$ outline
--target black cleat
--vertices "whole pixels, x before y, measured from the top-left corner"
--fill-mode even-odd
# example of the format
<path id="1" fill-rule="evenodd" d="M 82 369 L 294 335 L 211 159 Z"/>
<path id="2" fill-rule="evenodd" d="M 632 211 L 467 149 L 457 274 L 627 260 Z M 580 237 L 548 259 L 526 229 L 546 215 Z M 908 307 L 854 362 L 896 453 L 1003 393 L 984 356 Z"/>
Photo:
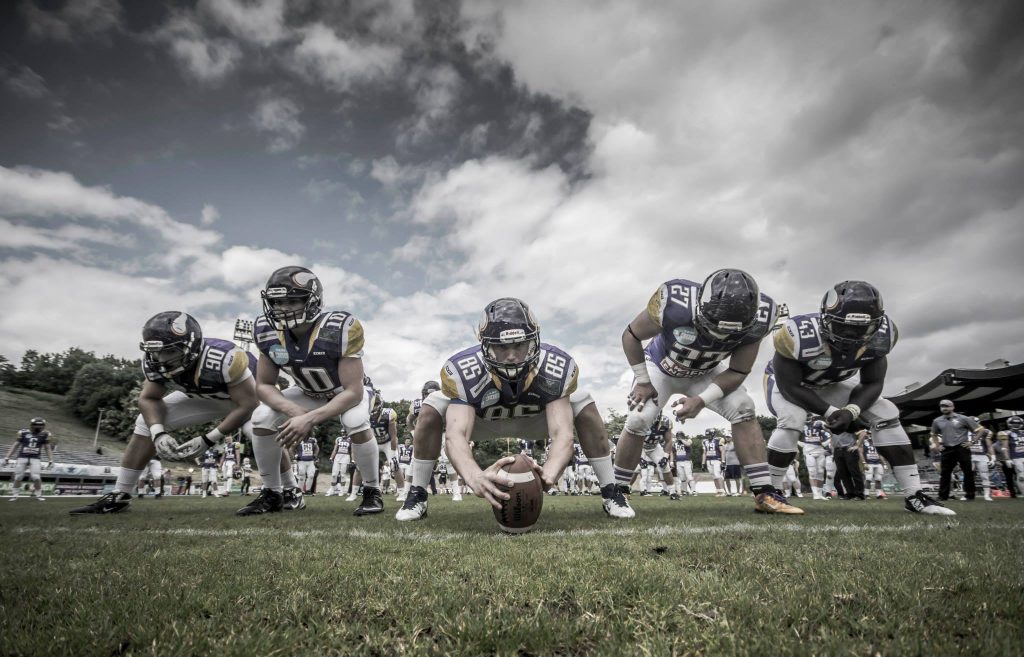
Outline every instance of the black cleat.
<path id="1" fill-rule="evenodd" d="M 268 488 L 264 488 L 256 498 L 247 505 L 236 511 L 236 515 L 242 516 L 255 515 L 282 511 L 283 503 L 283 495 Z"/>
<path id="2" fill-rule="evenodd" d="M 381 513 L 384 509 L 383 499 L 379 489 L 364 485 L 362 502 L 354 511 L 354 516 L 361 516 Z"/>
<path id="3" fill-rule="evenodd" d="M 306 504 L 304 500 L 304 495 L 301 489 L 297 487 L 285 488 L 283 492 L 283 510 L 301 510 L 306 508 Z"/>
<path id="4" fill-rule="evenodd" d="M 73 515 L 86 514 L 106 514 L 119 512 L 129 508 L 131 501 L 131 495 L 127 493 L 112 492 L 101 497 L 94 503 L 70 510 L 69 513 Z"/>

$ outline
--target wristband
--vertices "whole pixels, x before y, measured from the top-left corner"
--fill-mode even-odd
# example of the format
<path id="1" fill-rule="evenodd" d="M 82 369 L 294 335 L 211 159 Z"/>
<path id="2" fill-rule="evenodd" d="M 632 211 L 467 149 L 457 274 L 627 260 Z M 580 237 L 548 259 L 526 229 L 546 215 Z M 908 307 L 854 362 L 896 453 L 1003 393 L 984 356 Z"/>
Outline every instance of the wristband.
<path id="1" fill-rule="evenodd" d="M 633 372 L 637 383 L 650 384 L 651 380 L 647 369 L 646 362 L 642 362 L 631 366 Z"/>
<path id="2" fill-rule="evenodd" d="M 851 413 L 853 417 L 853 421 L 857 420 L 861 414 L 861 410 L 859 406 L 855 404 L 850 403 L 845 406 L 843 410 L 847 410 Z"/>
<path id="3" fill-rule="evenodd" d="M 708 386 L 708 388 L 696 396 L 702 399 L 705 405 L 707 405 L 723 398 L 725 394 L 721 387 L 714 383 L 713 383 Z"/>
<path id="4" fill-rule="evenodd" d="M 163 424 L 157 423 L 150 426 L 151 436 L 155 437 L 166 432 Z"/>
<path id="5" fill-rule="evenodd" d="M 215 428 L 207 433 L 205 437 L 208 442 L 208 446 L 219 442 L 224 438 L 224 435 L 219 429 Z"/>

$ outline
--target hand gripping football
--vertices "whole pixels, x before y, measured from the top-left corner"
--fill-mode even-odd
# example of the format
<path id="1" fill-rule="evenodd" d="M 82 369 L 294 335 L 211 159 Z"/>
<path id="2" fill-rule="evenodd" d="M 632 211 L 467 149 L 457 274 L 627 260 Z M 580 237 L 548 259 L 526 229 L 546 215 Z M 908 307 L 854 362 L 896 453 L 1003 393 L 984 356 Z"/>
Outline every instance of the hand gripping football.
<path id="1" fill-rule="evenodd" d="M 501 531 L 516 534 L 526 533 L 534 527 L 541 513 L 544 496 L 542 483 L 533 470 L 529 458 L 519 453 L 513 462 L 501 468 L 509 474 L 512 486 L 503 489 L 510 494 L 510 499 L 502 501 L 502 508 L 493 510 Z"/>

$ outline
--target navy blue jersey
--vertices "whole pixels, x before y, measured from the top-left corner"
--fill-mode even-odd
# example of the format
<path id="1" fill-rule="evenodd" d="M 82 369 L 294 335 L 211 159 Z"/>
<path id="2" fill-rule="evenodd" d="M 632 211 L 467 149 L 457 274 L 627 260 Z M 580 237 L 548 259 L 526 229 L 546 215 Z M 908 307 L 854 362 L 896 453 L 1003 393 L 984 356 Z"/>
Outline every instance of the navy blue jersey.
<path id="1" fill-rule="evenodd" d="M 577 466 L 582 465 L 589 465 L 589 459 L 584 452 L 581 445 L 578 443 L 574 443 L 574 456 L 575 462 Z"/>
<path id="2" fill-rule="evenodd" d="M 397 420 L 397 412 L 390 408 L 384 407 L 378 415 L 371 415 L 371 428 L 378 444 L 390 444 L 390 433 L 389 428 L 392 422 Z"/>
<path id="3" fill-rule="evenodd" d="M 50 431 L 43 430 L 38 433 L 34 433 L 29 429 L 20 429 L 17 441 L 18 447 L 16 458 L 39 458 L 44 445 L 48 444 L 50 436 Z"/>
<path id="4" fill-rule="evenodd" d="M 205 452 L 202 458 L 202 468 L 217 468 L 217 452 L 211 449 Z"/>
<path id="5" fill-rule="evenodd" d="M 528 455 L 532 455 L 533 447 L 533 440 L 518 439 L 518 447 L 521 454 Z"/>
<path id="6" fill-rule="evenodd" d="M 676 461 L 686 461 L 691 459 L 691 446 L 686 444 L 681 439 L 676 439 L 674 442 L 674 446 L 676 457 Z"/>
<path id="7" fill-rule="evenodd" d="M 664 433 L 671 429 L 671 422 L 666 416 L 661 415 L 655 421 L 644 438 L 643 443 L 644 449 L 653 449 L 660 445 L 665 445 Z"/>
<path id="8" fill-rule="evenodd" d="M 740 338 L 724 341 L 702 335 L 696 330 L 693 320 L 694 310 L 699 300 L 700 286 L 696 283 L 683 279 L 674 279 L 663 284 L 650 299 L 647 309 L 649 316 L 662 330 L 649 342 L 645 349 L 646 356 L 666 375 L 674 377 L 690 377 L 700 375 L 714 368 L 740 346 L 751 343 L 758 343 L 769 333 L 776 320 L 778 311 L 775 302 L 765 294 L 760 294 L 760 303 L 755 325 Z"/>
<path id="9" fill-rule="evenodd" d="M 1007 430 L 1005 433 L 1008 439 L 1008 447 L 1011 459 L 1024 458 L 1024 431 Z"/>
<path id="10" fill-rule="evenodd" d="M 870 363 L 885 358 L 897 342 L 898 334 L 896 326 L 887 316 L 883 315 L 878 329 L 869 342 L 859 349 L 845 353 L 835 352 L 822 335 L 819 312 L 791 317 L 774 335 L 774 345 L 778 356 L 799 362 L 802 371 L 801 386 L 809 388 L 821 388 L 850 378 Z M 773 374 L 773 367 L 769 361 L 766 373 Z"/>
<path id="11" fill-rule="evenodd" d="M 223 450 L 223 461 L 229 461 L 233 462 L 238 460 L 238 447 L 236 443 L 228 439 L 224 444 L 222 448 Z"/>
<path id="12" fill-rule="evenodd" d="M 550 344 L 541 343 L 540 353 L 537 365 L 527 378 L 522 392 L 516 400 L 505 398 L 500 380 L 486 369 L 483 358 L 482 347 L 478 344 L 457 353 L 446 362 L 441 371 L 441 391 L 455 403 L 467 404 L 473 407 L 477 416 L 486 420 L 506 419 L 540 414 L 548 403 L 569 395 L 576 390 L 579 371 L 575 362 L 566 352 Z"/>
<path id="13" fill-rule="evenodd" d="M 336 453 L 336 457 L 340 455 L 350 455 L 351 451 L 351 440 L 346 436 L 340 436 L 335 439 Z"/>
<path id="14" fill-rule="evenodd" d="M 410 464 L 413 456 L 413 449 L 412 445 L 399 444 L 398 449 L 398 462 L 404 464 Z"/>
<path id="15" fill-rule="evenodd" d="M 870 438 L 865 438 L 862 443 L 864 457 L 865 463 L 871 465 L 880 464 L 881 462 L 879 455 L 875 446 Z"/>
<path id="16" fill-rule="evenodd" d="M 203 347 L 200 356 L 191 367 L 171 377 L 167 377 L 151 369 L 144 358 L 143 363 L 143 372 L 146 379 L 164 386 L 171 390 L 179 390 L 191 397 L 214 399 L 230 399 L 228 388 L 256 375 L 256 357 L 237 346 L 231 341 L 212 338 L 203 338 Z"/>
<path id="17" fill-rule="evenodd" d="M 313 438 L 308 438 L 298 444 L 296 452 L 298 461 L 314 461 L 316 458 L 316 440 Z"/>
<path id="18" fill-rule="evenodd" d="M 809 423 L 805 425 L 804 438 L 805 447 L 822 447 L 824 443 L 831 439 L 831 434 L 825 427 L 815 427 L 813 423 Z"/>
<path id="19" fill-rule="evenodd" d="M 985 428 L 979 437 L 975 437 L 974 441 L 969 448 L 972 455 L 988 455 L 988 450 L 985 441 L 986 438 L 991 438 L 991 431 Z"/>
<path id="20" fill-rule="evenodd" d="M 254 326 L 254 339 L 259 350 L 281 369 L 289 374 L 300 388 L 310 397 L 325 399 L 330 398 L 344 390 L 338 374 L 338 366 L 341 359 L 347 357 L 361 358 L 364 344 L 363 328 L 358 320 L 346 311 L 321 312 L 315 319 L 309 333 L 297 339 L 289 330 L 277 331 L 263 314 L 257 319 Z"/>
<path id="21" fill-rule="evenodd" d="M 707 438 L 702 440 L 702 443 L 706 460 L 721 460 L 722 458 L 721 440 L 716 437 L 714 438 Z"/>

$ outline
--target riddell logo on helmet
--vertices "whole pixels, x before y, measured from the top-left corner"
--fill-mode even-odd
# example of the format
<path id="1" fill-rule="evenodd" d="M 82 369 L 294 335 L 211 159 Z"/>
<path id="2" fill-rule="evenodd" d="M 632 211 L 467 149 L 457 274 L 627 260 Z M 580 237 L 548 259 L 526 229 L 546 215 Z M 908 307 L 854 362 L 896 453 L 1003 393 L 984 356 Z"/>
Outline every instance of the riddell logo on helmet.
<path id="1" fill-rule="evenodd" d="M 288 293 L 288 288 L 284 287 L 276 287 L 267 289 L 266 294 L 267 298 L 277 298 L 286 297 Z"/>
<path id="2" fill-rule="evenodd" d="M 508 329 L 500 332 L 499 339 L 503 342 L 513 342 L 525 338 L 526 334 L 525 330 L 521 329 Z"/>
<path id="3" fill-rule="evenodd" d="M 844 322 L 851 324 L 869 324 L 873 321 L 871 315 L 864 313 L 847 313 L 844 318 Z"/>

